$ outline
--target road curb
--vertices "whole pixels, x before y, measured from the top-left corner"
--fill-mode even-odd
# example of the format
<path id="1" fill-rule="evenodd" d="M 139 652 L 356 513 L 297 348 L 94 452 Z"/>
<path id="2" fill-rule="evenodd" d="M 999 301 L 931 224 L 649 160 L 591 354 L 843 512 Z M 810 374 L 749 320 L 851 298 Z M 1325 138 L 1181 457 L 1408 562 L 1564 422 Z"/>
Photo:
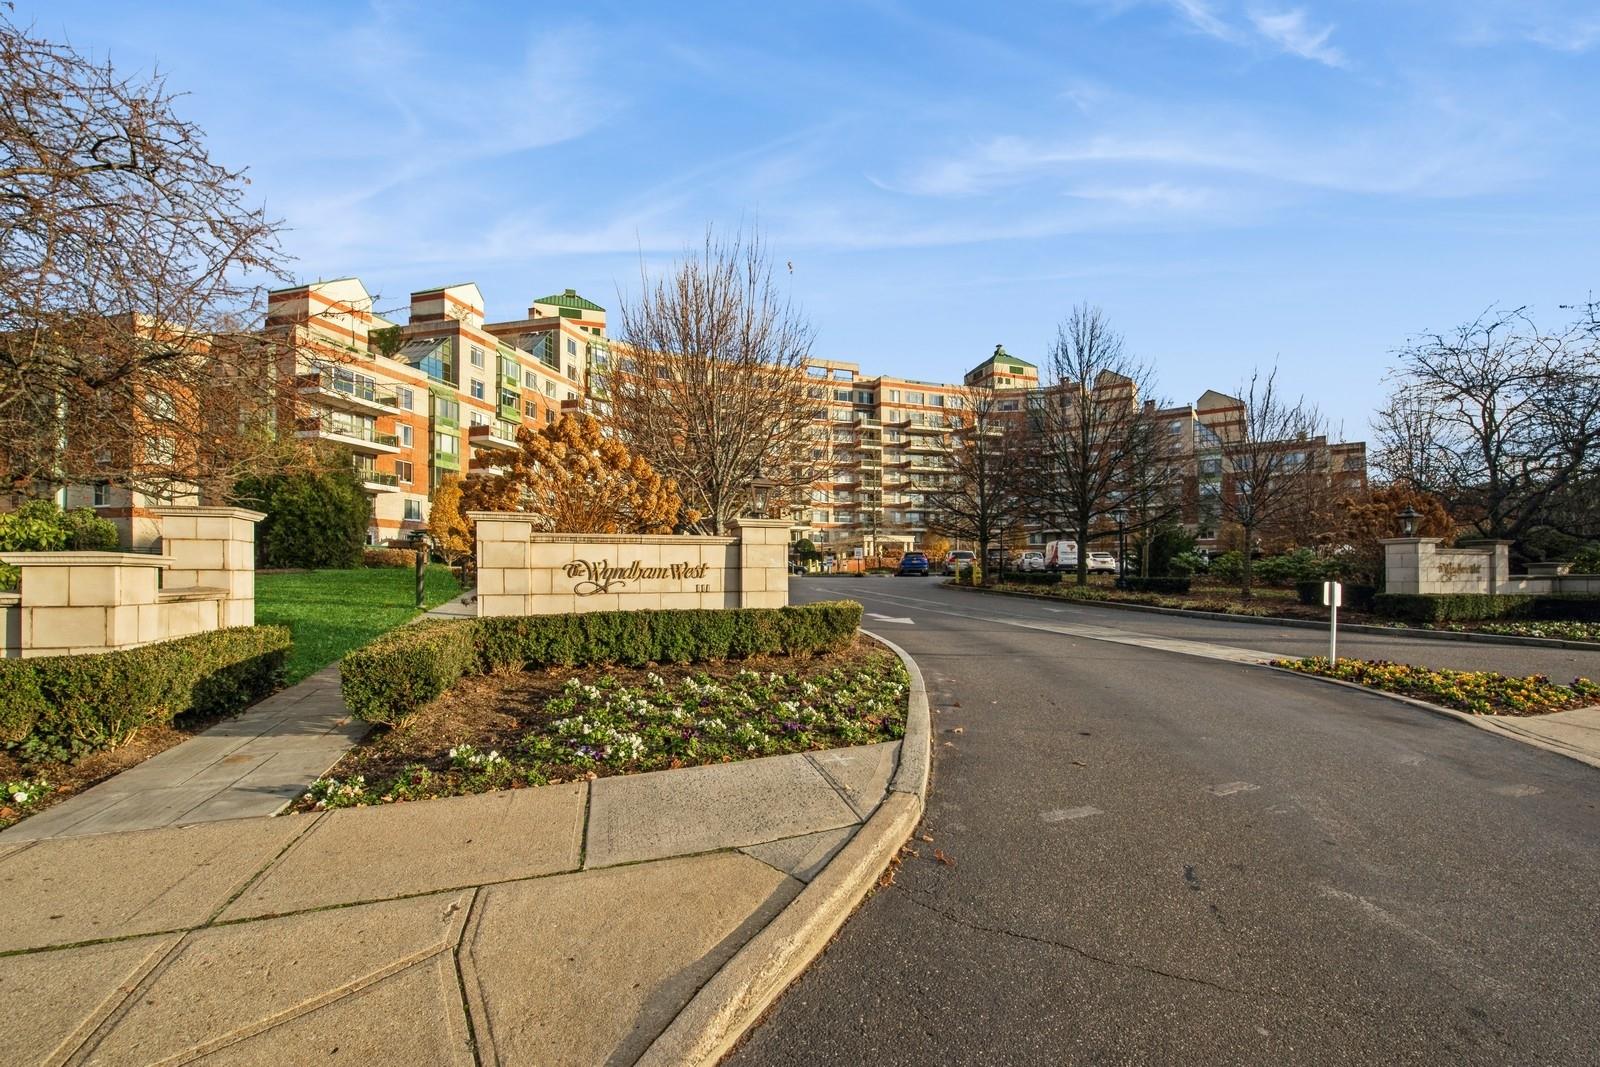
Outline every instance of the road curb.
<path id="1" fill-rule="evenodd" d="M 1351 689 L 1415 707 L 1443 717 L 1454 719 L 1509 739 L 1560 755 L 1600 770 L 1600 758 L 1520 729 L 1505 720 L 1507 716 L 1481 716 L 1435 704 L 1401 694 L 1393 693 L 1341 679 L 1332 678 L 1263 663 L 1266 669 L 1310 680 Z"/>
<path id="2" fill-rule="evenodd" d="M 1071 606 L 1112 609 L 1198 619 L 1327 631 L 1328 623 L 1322 621 L 1266 616 L 1240 615 L 1109 601 L 1080 601 L 1012 590 L 992 590 L 944 583 L 949 587 L 972 593 L 1060 603 Z M 1432 630 L 1408 627 L 1393 627 L 1340 623 L 1339 632 L 1409 638 L 1529 647 L 1558 648 L 1582 651 L 1600 651 L 1600 642 L 1586 642 L 1552 638 L 1542 638 Z"/>
<path id="3" fill-rule="evenodd" d="M 927 693 L 919 667 L 904 649 L 864 629 L 862 633 L 881 642 L 900 657 L 911 679 L 906 726 L 899 763 L 883 801 L 859 831 L 795 899 L 712 976 L 635 1063 L 640 1067 L 673 1067 L 716 1064 L 822 951 L 877 881 L 921 819 L 929 775 L 931 726 Z"/>

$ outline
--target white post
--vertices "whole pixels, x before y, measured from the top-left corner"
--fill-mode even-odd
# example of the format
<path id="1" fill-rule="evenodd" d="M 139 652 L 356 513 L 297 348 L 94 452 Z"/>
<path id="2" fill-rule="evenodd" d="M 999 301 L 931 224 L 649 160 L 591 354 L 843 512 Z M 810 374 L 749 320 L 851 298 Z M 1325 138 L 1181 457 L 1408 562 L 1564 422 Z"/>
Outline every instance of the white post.
<path id="1" fill-rule="evenodd" d="M 1337 637 L 1338 609 L 1342 602 L 1342 583 L 1335 581 L 1324 581 L 1323 586 L 1323 603 L 1330 608 L 1329 661 L 1330 668 L 1336 664 L 1337 656 Z"/>

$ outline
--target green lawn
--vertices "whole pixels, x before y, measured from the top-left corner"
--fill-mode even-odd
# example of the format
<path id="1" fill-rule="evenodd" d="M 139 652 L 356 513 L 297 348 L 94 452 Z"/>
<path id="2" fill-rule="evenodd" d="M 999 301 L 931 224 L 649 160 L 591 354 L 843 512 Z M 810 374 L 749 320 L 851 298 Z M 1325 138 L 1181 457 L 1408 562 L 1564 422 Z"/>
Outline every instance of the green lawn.
<path id="1" fill-rule="evenodd" d="M 350 650 L 405 622 L 419 613 L 414 605 L 415 575 L 409 568 L 361 568 L 353 569 L 258 574 L 256 578 L 256 623 L 289 625 L 295 643 L 286 669 L 289 685 L 340 659 Z M 461 588 L 448 567 L 433 563 L 426 574 L 426 605 L 431 608 L 460 594 Z"/>

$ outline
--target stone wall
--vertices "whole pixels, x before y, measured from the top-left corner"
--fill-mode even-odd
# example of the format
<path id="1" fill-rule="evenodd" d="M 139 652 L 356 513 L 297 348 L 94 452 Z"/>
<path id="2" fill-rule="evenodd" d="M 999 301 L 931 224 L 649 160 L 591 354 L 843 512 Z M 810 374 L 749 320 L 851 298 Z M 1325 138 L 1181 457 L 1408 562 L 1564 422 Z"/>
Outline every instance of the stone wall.
<path id="1" fill-rule="evenodd" d="M 535 532 L 530 517 L 516 513 L 474 512 L 467 516 L 477 524 L 478 612 L 480 616 L 559 614 L 602 611 L 689 608 L 775 607 L 787 606 L 788 520 L 739 520 L 734 536 L 622 535 Z"/>
<path id="2" fill-rule="evenodd" d="M 20 591 L 0 599 L 0 625 L 6 658 L 103 652 L 254 622 L 254 526 L 262 514 L 235 508 L 157 508 L 163 527 L 162 552 L 0 552 L 0 559 L 21 570 Z"/>
<path id="3" fill-rule="evenodd" d="M 1385 591 L 1392 593 L 1436 595 L 1465 594 L 1600 594 L 1600 576 L 1564 575 L 1555 573 L 1515 576 L 1510 574 L 1509 541 L 1464 542 L 1452 548 L 1443 547 L 1439 538 L 1403 538 L 1382 540 L 1385 550 Z"/>

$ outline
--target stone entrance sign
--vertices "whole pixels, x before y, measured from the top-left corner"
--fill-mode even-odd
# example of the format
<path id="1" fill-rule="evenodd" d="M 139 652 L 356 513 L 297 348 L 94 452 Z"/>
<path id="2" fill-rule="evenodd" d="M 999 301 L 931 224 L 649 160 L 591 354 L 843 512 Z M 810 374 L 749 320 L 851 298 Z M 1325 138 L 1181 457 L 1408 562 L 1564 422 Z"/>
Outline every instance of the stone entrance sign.
<path id="1" fill-rule="evenodd" d="M 1563 594 L 1586 595 L 1600 594 L 1600 576 L 1566 575 L 1557 564 L 1541 568 L 1548 573 L 1512 576 L 1508 542 L 1485 540 L 1444 547 L 1440 538 L 1398 538 L 1381 540 L 1385 550 L 1385 590 L 1391 593 L 1436 595 L 1463 594 Z"/>
<path id="2" fill-rule="evenodd" d="M 477 524 L 478 616 L 553 614 L 639 609 L 782 607 L 788 604 L 787 565 L 790 524 L 788 520 L 740 519 L 735 523 L 733 537 L 551 533 L 534 530 L 530 516 L 512 512 L 471 512 L 467 516 Z"/>

